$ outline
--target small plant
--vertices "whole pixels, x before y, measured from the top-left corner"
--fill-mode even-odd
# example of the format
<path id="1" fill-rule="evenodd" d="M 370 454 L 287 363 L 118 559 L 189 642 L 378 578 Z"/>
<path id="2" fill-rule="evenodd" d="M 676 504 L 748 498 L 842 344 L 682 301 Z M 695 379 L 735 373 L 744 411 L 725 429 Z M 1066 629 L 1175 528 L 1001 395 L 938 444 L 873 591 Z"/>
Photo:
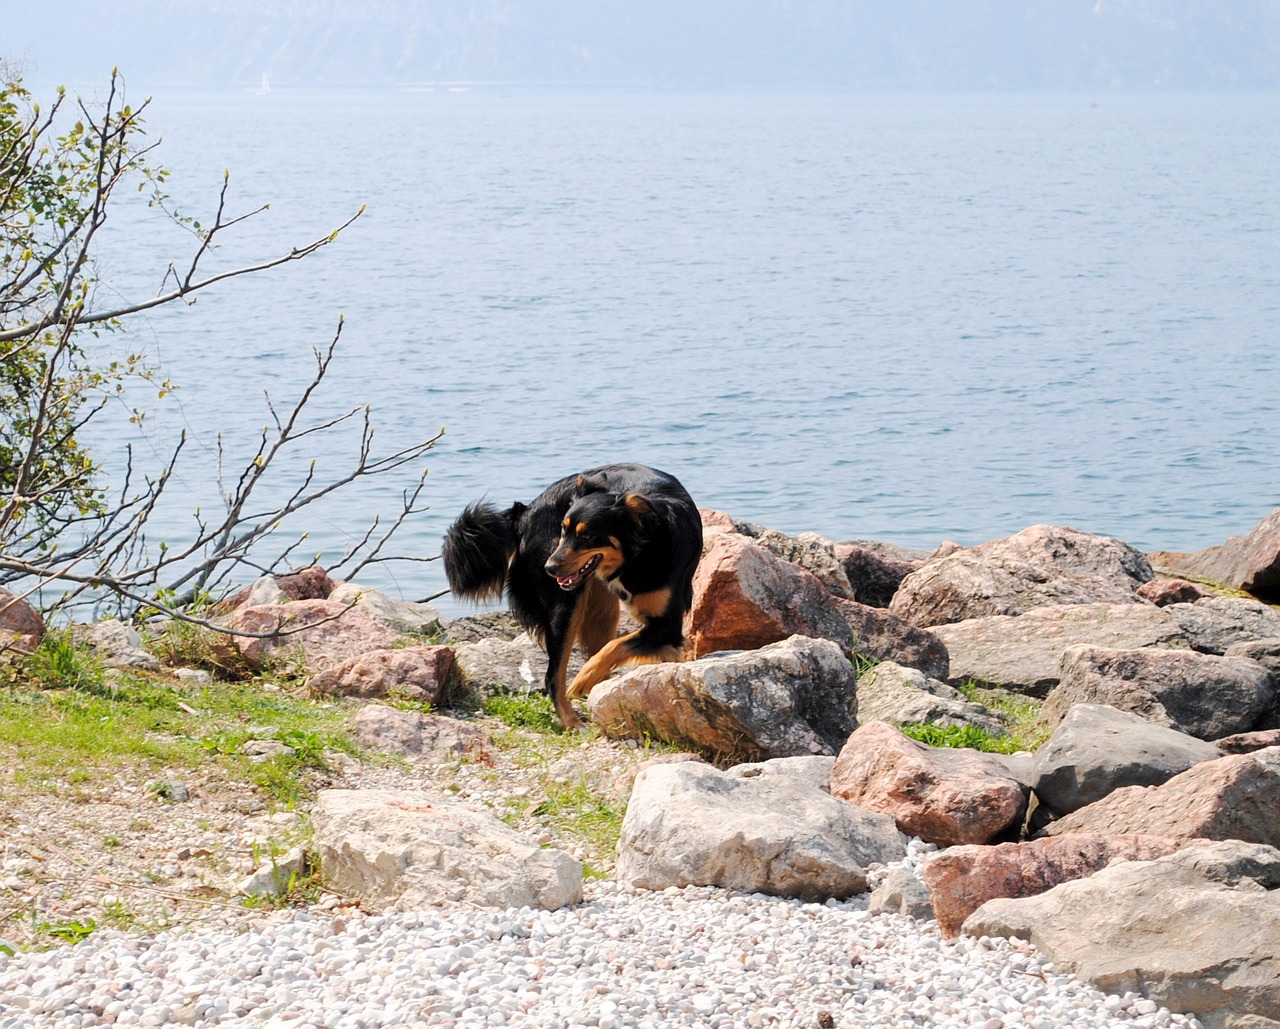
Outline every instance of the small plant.
<path id="1" fill-rule="evenodd" d="M 561 735 L 564 731 L 556 717 L 553 704 L 545 694 L 498 693 L 484 698 L 482 705 L 483 712 L 499 719 L 511 728 L 524 728 L 548 735 Z"/>
<path id="2" fill-rule="evenodd" d="M 127 929 L 135 925 L 137 920 L 133 913 L 121 899 L 112 899 L 105 901 L 102 905 L 102 915 L 105 923 L 113 928 L 122 929 Z"/>
<path id="3" fill-rule="evenodd" d="M 569 782 L 551 780 L 546 785 L 546 798 L 534 809 L 533 814 L 543 820 L 557 833 L 583 841 L 591 853 L 606 857 L 615 854 L 625 811 L 614 805 L 609 799 L 594 791 L 585 779 L 579 778 Z M 602 877 L 605 873 L 589 867 L 584 872 L 590 877 Z"/>
<path id="4" fill-rule="evenodd" d="M 91 918 L 80 920 L 71 920 L 56 922 L 40 922 L 37 928 L 39 932 L 59 940 L 73 944 L 81 942 L 93 933 L 98 927 L 96 920 Z"/>
<path id="5" fill-rule="evenodd" d="M 1017 741 L 1006 735 L 994 735 L 974 725 L 943 725 L 914 723 L 899 726 L 902 732 L 910 738 L 931 746 L 959 749 L 971 749 L 991 753 L 1012 753 L 1020 749 Z"/>
<path id="6" fill-rule="evenodd" d="M 1006 732 L 1019 745 L 1014 749 L 1034 751 L 1046 741 L 1050 733 L 1038 720 L 1042 705 L 1041 701 L 971 679 L 956 687 L 966 700 L 982 705 L 997 716 L 1005 726 Z"/>
<path id="7" fill-rule="evenodd" d="M 103 685 L 102 666 L 84 649 L 76 645 L 67 631 L 47 632 L 37 649 L 27 659 L 23 668 L 26 678 L 49 690 L 66 689 L 97 689 Z"/>
<path id="8" fill-rule="evenodd" d="M 855 649 L 850 653 L 850 659 L 854 669 L 855 678 L 860 678 L 866 672 L 877 666 L 881 661 L 881 659 L 872 655 Z"/>

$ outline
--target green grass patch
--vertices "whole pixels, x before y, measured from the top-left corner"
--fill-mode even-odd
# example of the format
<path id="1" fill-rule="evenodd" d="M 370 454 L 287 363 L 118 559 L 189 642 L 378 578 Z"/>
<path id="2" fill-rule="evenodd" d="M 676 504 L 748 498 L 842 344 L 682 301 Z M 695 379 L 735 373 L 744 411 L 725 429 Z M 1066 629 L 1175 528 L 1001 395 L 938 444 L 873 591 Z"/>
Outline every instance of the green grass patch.
<path id="1" fill-rule="evenodd" d="M 1043 702 L 974 680 L 969 680 L 956 687 L 966 700 L 982 705 L 999 717 L 1005 727 L 1007 735 L 1017 743 L 1015 750 L 1034 751 L 1048 739 L 1052 731 L 1038 723 Z"/>
<path id="2" fill-rule="evenodd" d="M 481 707 L 484 714 L 497 718 L 511 728 L 528 729 L 546 735 L 563 735 L 564 731 L 557 718 L 551 699 L 544 694 L 497 693 L 483 698 Z"/>
<path id="3" fill-rule="evenodd" d="M 1020 749 L 1016 740 L 1006 735 L 994 735 L 976 726 L 970 725 L 945 725 L 910 723 L 899 726 L 902 732 L 910 738 L 931 746 L 961 749 L 971 749 L 991 753 L 1012 754 Z"/>
<path id="4" fill-rule="evenodd" d="M 195 770 L 216 760 L 230 779 L 252 783 L 280 804 L 292 807 L 306 790 L 305 772 L 325 769 L 325 751 L 357 752 L 344 723 L 349 711 L 338 704 L 320 704 L 281 690 L 248 683 L 223 683 L 195 688 L 170 684 L 140 674 L 101 669 L 92 659 L 55 633 L 33 656 L 11 671 L 0 688 L 0 764 L 12 769 L 10 781 L 16 788 L 53 791 L 88 784 L 108 773 L 128 767 L 145 781 Z M 274 739 L 292 748 L 294 752 L 255 763 L 238 751 L 250 739 Z"/>

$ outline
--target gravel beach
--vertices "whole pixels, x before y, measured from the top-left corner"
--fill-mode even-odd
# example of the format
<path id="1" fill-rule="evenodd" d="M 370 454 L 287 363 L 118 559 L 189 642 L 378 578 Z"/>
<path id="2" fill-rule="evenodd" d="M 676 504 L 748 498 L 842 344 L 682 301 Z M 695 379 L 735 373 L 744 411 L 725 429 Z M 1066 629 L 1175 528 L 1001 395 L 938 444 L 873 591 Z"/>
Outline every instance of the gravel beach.
<path id="1" fill-rule="evenodd" d="M 983 938 L 941 939 L 935 924 L 866 911 L 866 898 L 815 904 L 700 887 L 649 893 L 602 881 L 590 884 L 583 904 L 557 911 L 416 911 L 377 916 L 304 911 L 276 913 L 246 933 L 194 929 L 149 936 L 103 931 L 72 947 L 0 958 L 0 1029 L 67 1029 L 84 1026 L 287 1026 L 299 1029 L 370 1029 L 389 1026 L 696 1027 L 700 1029 L 951 1026 L 990 1029 L 1055 1029 L 1059 1027 L 1200 1027 L 1196 1018 L 1171 1014 L 1139 996 L 1110 997 L 1053 968 L 1027 944 Z"/>

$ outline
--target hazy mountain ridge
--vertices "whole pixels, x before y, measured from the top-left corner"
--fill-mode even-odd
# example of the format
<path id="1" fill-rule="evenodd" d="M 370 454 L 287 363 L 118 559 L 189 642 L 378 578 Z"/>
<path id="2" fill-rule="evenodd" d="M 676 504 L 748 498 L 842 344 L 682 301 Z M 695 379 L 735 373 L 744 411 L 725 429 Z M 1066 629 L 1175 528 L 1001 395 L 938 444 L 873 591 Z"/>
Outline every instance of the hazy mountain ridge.
<path id="1" fill-rule="evenodd" d="M 7 20 L 0 51 L 23 62 L 39 78 L 100 77 L 115 64 L 154 85 L 253 86 L 265 75 L 278 86 L 409 85 L 456 81 L 716 87 L 767 86 L 911 89 L 1269 89 L 1280 85 L 1280 0 L 1079 0 L 1045 3 L 1034 0 L 971 0 L 946 7 L 933 0 L 900 0 L 890 5 L 861 0 L 658 0 L 641 4 L 630 0 L 315 0 L 118 0 L 107 19 L 98 6 L 75 0 L 59 13 L 82 32 L 47 40 L 47 12 L 26 5 Z"/>

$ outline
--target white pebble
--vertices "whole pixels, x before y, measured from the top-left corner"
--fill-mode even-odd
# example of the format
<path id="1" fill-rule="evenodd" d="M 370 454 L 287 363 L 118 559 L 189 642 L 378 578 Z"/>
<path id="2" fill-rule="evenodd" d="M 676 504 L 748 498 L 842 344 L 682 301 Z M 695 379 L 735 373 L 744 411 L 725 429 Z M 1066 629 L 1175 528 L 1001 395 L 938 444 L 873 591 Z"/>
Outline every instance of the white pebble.
<path id="1" fill-rule="evenodd" d="M 1024 1027 L 1031 1029 L 1196 1029 L 1198 1023 L 1137 995 L 1107 996 L 1052 968 L 1026 944 L 998 939 L 941 939 L 936 926 L 894 915 L 869 916 L 864 899 L 812 904 L 701 887 L 648 892 L 598 882 L 581 906 L 553 912 L 518 910 L 499 913 L 448 909 L 373 916 L 292 913 L 244 935 L 201 929 L 144 938 L 103 930 L 73 947 L 0 959 L 0 997 L 17 999 L 0 1007 L 0 1029 L 54 1029 L 104 1024 L 124 1026 L 269 1024 L 287 1029 L 358 1029 L 386 1025 L 608 1029 L 806 1029 L 825 1024 L 887 1029 L 913 1024 L 949 1029 Z M 930 849 L 914 841 L 907 858 L 920 861 Z"/>

